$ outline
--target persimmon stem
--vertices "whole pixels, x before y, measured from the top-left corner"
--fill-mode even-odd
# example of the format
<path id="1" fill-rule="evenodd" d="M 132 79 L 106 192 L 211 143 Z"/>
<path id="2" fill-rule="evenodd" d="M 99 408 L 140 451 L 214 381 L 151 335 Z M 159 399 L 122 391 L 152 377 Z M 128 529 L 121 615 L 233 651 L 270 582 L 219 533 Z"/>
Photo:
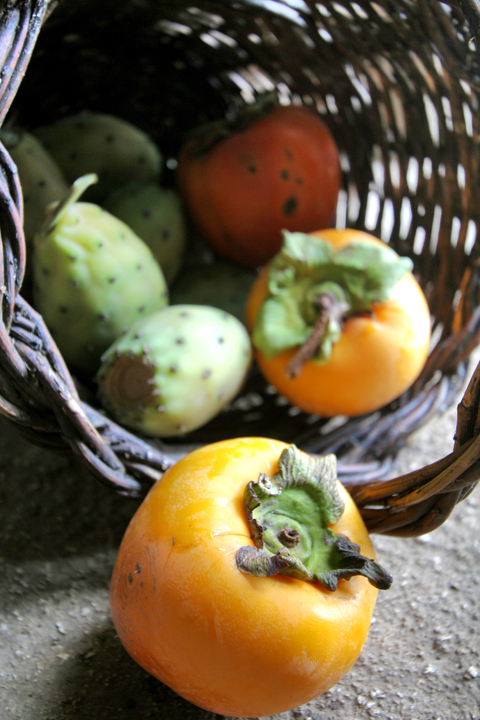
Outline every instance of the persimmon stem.
<path id="1" fill-rule="evenodd" d="M 236 552 L 237 567 L 242 572 L 259 577 L 268 577 L 274 575 L 286 575 L 310 582 L 320 582 L 328 591 L 334 591 L 340 579 L 348 580 L 355 575 L 363 575 L 378 589 L 387 589 L 392 583 L 392 576 L 372 559 L 360 554 L 360 546 L 342 534 L 336 534 L 331 527 L 343 515 L 345 504 L 339 492 L 335 456 L 331 454 L 326 456 L 313 458 L 298 450 L 293 444 L 281 452 L 278 462 L 278 470 L 271 478 L 260 472 L 257 482 L 249 481 L 244 492 L 244 508 L 254 545 L 241 546 Z"/>
<path id="2" fill-rule="evenodd" d="M 320 312 L 312 332 L 304 344 L 301 346 L 285 369 L 286 374 L 289 379 L 293 379 L 299 376 L 305 365 L 315 354 L 323 338 L 328 327 L 329 322 L 333 321 L 341 324 L 350 308 L 347 302 L 338 299 L 333 293 L 328 292 L 320 294 L 314 299 L 314 303 Z"/>

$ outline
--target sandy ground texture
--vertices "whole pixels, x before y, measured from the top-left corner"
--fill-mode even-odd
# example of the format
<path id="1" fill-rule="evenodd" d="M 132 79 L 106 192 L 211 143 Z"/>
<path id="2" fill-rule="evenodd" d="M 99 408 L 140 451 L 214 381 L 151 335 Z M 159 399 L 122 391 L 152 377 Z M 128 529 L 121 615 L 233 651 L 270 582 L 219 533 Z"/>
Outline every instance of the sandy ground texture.
<path id="1" fill-rule="evenodd" d="M 110 575 L 120 539 L 138 503 L 120 498 L 96 480 L 81 473 L 72 458 L 55 455 L 26 443 L 13 427 L 0 422 L 0 720 L 146 720 L 209 720 L 220 717 L 189 704 L 137 666 L 121 647 L 109 616 L 108 591 Z M 391 590 L 380 593 L 369 637 L 358 662 L 342 681 L 320 698 L 290 712 L 275 716 L 279 720 L 391 720 L 480 720 L 480 491 L 478 487 L 438 530 L 415 540 L 373 536 L 379 559 L 395 575 Z M 417 468 L 447 454 L 452 448 L 455 423 L 454 408 L 417 434 L 402 453 L 399 473 Z"/>

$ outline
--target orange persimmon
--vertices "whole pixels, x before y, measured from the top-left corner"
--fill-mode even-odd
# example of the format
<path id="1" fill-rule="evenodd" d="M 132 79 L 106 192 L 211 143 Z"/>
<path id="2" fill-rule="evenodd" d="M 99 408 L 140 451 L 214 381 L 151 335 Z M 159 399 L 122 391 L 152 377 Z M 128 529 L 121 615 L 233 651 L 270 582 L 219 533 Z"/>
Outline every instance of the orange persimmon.
<path id="1" fill-rule="evenodd" d="M 330 342 L 328 357 L 307 359 L 295 373 L 290 370 L 304 338 L 277 352 L 266 353 L 259 342 L 255 343 L 255 329 L 265 301 L 270 297 L 271 268 L 275 260 L 265 266 L 251 288 L 246 307 L 246 323 L 253 336 L 258 366 L 267 380 L 293 404 L 308 413 L 329 417 L 338 415 L 355 416 L 377 410 L 398 397 L 411 386 L 421 371 L 428 355 L 431 327 L 429 309 L 422 289 L 408 268 L 389 290 L 388 297 L 352 312 L 336 318 L 336 335 Z M 344 230 L 326 229 L 304 236 L 303 253 L 309 242 L 319 239 L 330 246 L 334 252 L 365 246 L 376 246 L 395 260 L 393 250 L 376 238 L 364 232 L 348 229 Z M 289 308 L 284 314 L 285 323 L 298 321 Z M 286 329 L 277 324 L 270 333 L 279 336 Z M 280 264 L 280 270 L 285 273 L 286 264 Z M 307 288 L 305 294 L 313 295 L 312 290 Z M 328 283 L 328 278 L 322 278 L 321 283 Z M 336 271 L 335 260 L 331 266 Z M 306 313 L 303 305 L 300 313 Z M 314 312 L 309 305 L 308 312 Z M 380 268 L 378 276 L 384 271 Z"/>
<path id="2" fill-rule="evenodd" d="M 366 528 L 351 497 L 337 480 L 334 455 L 314 460 L 294 447 L 267 438 L 238 438 L 212 444 L 193 451 L 169 469 L 149 493 L 130 522 L 120 547 L 111 580 L 111 613 L 121 643 L 138 664 L 189 701 L 215 713 L 239 717 L 258 717 L 286 711 L 314 698 L 337 682 L 354 664 L 367 637 L 378 590 L 388 588 L 392 578 L 374 561 L 375 553 Z M 283 574 L 260 576 L 241 568 L 238 551 L 252 551 L 263 557 L 255 544 L 245 500 L 246 485 L 258 492 L 258 485 L 277 489 L 282 474 L 283 492 L 293 489 L 282 510 L 290 533 L 302 536 L 296 547 L 302 549 L 295 566 L 308 567 L 308 549 L 328 536 L 328 544 L 338 542 L 357 549 L 355 568 L 362 562 L 363 570 L 335 570 L 330 591 L 317 578 L 330 585 L 329 573 L 312 574 L 310 581 Z M 321 495 L 328 485 L 326 516 L 311 508 L 316 490 L 305 490 L 293 480 L 297 463 L 300 475 L 312 476 Z M 310 528 L 302 513 L 294 517 L 291 508 L 305 502 L 315 519 Z M 284 547 L 273 559 L 295 552 Z M 348 567 L 348 559 L 343 559 L 342 568 Z"/>
<path id="3" fill-rule="evenodd" d="M 258 118 L 249 107 L 246 112 L 247 120 L 252 113 L 254 120 L 224 136 L 217 125 L 198 128 L 192 137 L 185 142 L 178 159 L 178 183 L 192 219 L 208 243 L 220 254 L 248 267 L 263 266 L 279 249 L 282 242 L 281 229 L 307 232 L 331 225 L 334 219 L 341 182 L 341 173 L 338 150 L 333 137 L 325 122 L 312 110 L 304 106 L 276 106 Z M 219 132 L 220 140 L 208 141 L 214 132 Z"/>

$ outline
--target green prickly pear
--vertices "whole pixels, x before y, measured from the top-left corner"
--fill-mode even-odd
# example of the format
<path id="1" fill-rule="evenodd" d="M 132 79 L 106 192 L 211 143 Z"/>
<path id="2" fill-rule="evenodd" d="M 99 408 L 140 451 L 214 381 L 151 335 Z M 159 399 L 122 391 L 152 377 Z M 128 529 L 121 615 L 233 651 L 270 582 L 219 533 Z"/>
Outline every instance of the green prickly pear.
<path id="1" fill-rule="evenodd" d="M 99 204 L 114 190 L 131 181 L 136 180 L 144 182 L 156 181 L 160 175 L 163 159 L 158 147 L 146 133 L 130 123 L 113 115 L 84 110 L 79 113 L 61 118 L 52 124 L 38 128 L 33 131 L 62 169 L 70 183 L 80 176 L 94 172 L 99 178 L 98 184 L 89 190 L 88 199 Z"/>
<path id="2" fill-rule="evenodd" d="M 1 138 L 11 157 L 16 165 L 22 189 L 24 208 L 24 229 L 27 257 L 27 262 L 24 282 L 23 293 L 29 300 L 31 296 L 33 239 L 35 234 L 39 231 L 45 220 L 47 207 L 54 201 L 60 201 L 68 193 L 69 185 L 58 165 L 35 136 L 25 130 L 6 130 L 1 132 Z"/>
<path id="3" fill-rule="evenodd" d="M 97 378 L 100 401 L 105 409 L 120 423 L 132 429 L 152 436 L 165 437 L 178 436 L 198 428 L 214 417 L 239 391 L 247 375 L 252 355 L 250 339 L 244 326 L 232 315 L 213 307 L 190 305 L 171 305 L 137 322 L 105 352 Z"/>
<path id="4" fill-rule="evenodd" d="M 92 377 L 98 368 L 101 355 L 121 333 L 125 331 L 138 319 L 164 306 L 168 301 L 168 292 L 164 277 L 149 248 L 129 227 L 97 205 L 77 201 L 82 193 L 96 178 L 93 174 L 76 180 L 68 197 L 53 210 L 43 230 L 35 239 L 34 265 L 34 300 L 71 370 L 84 377 Z"/>
<path id="5" fill-rule="evenodd" d="M 103 207 L 130 226 L 148 245 L 162 268 L 167 284 L 171 285 L 183 263 L 186 246 L 187 233 L 185 216 L 181 198 L 175 190 L 161 187 L 158 183 L 146 183 L 132 182 L 121 188 L 108 197 Z"/>
<path id="6" fill-rule="evenodd" d="M 184 303 L 210 305 L 225 310 L 243 321 L 246 299 L 249 291 L 256 277 L 256 272 L 242 267 L 235 263 L 225 260 L 217 259 L 210 263 L 196 264 L 185 268 L 171 290 L 171 304 L 177 304 Z"/>

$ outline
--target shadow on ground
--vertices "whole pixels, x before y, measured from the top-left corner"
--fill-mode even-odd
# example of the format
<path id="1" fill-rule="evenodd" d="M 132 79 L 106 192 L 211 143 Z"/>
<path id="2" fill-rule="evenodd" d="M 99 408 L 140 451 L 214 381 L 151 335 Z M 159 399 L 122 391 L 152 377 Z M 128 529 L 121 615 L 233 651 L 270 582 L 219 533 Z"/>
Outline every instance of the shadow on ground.
<path id="1" fill-rule="evenodd" d="M 4 423 L 0 421 L 0 502 L 1 512 L 0 535 L 0 554 L 12 561 L 44 560 L 79 554 L 85 555 L 96 551 L 117 548 L 130 519 L 139 505 L 139 501 L 124 498 L 82 469 L 74 456 L 58 454 L 29 444 Z"/>
<path id="2" fill-rule="evenodd" d="M 222 716 L 200 709 L 184 700 L 169 688 L 147 673 L 131 659 L 121 645 L 112 625 L 108 623 L 105 627 L 93 633 L 85 639 L 88 646 L 85 651 L 83 642 L 81 652 L 74 652 L 74 658 L 64 666 L 61 690 L 55 702 L 55 707 L 49 707 L 49 720 L 114 720 L 128 717 L 129 720 L 144 720 L 151 717 L 158 719 L 173 720 L 214 720 Z"/>

